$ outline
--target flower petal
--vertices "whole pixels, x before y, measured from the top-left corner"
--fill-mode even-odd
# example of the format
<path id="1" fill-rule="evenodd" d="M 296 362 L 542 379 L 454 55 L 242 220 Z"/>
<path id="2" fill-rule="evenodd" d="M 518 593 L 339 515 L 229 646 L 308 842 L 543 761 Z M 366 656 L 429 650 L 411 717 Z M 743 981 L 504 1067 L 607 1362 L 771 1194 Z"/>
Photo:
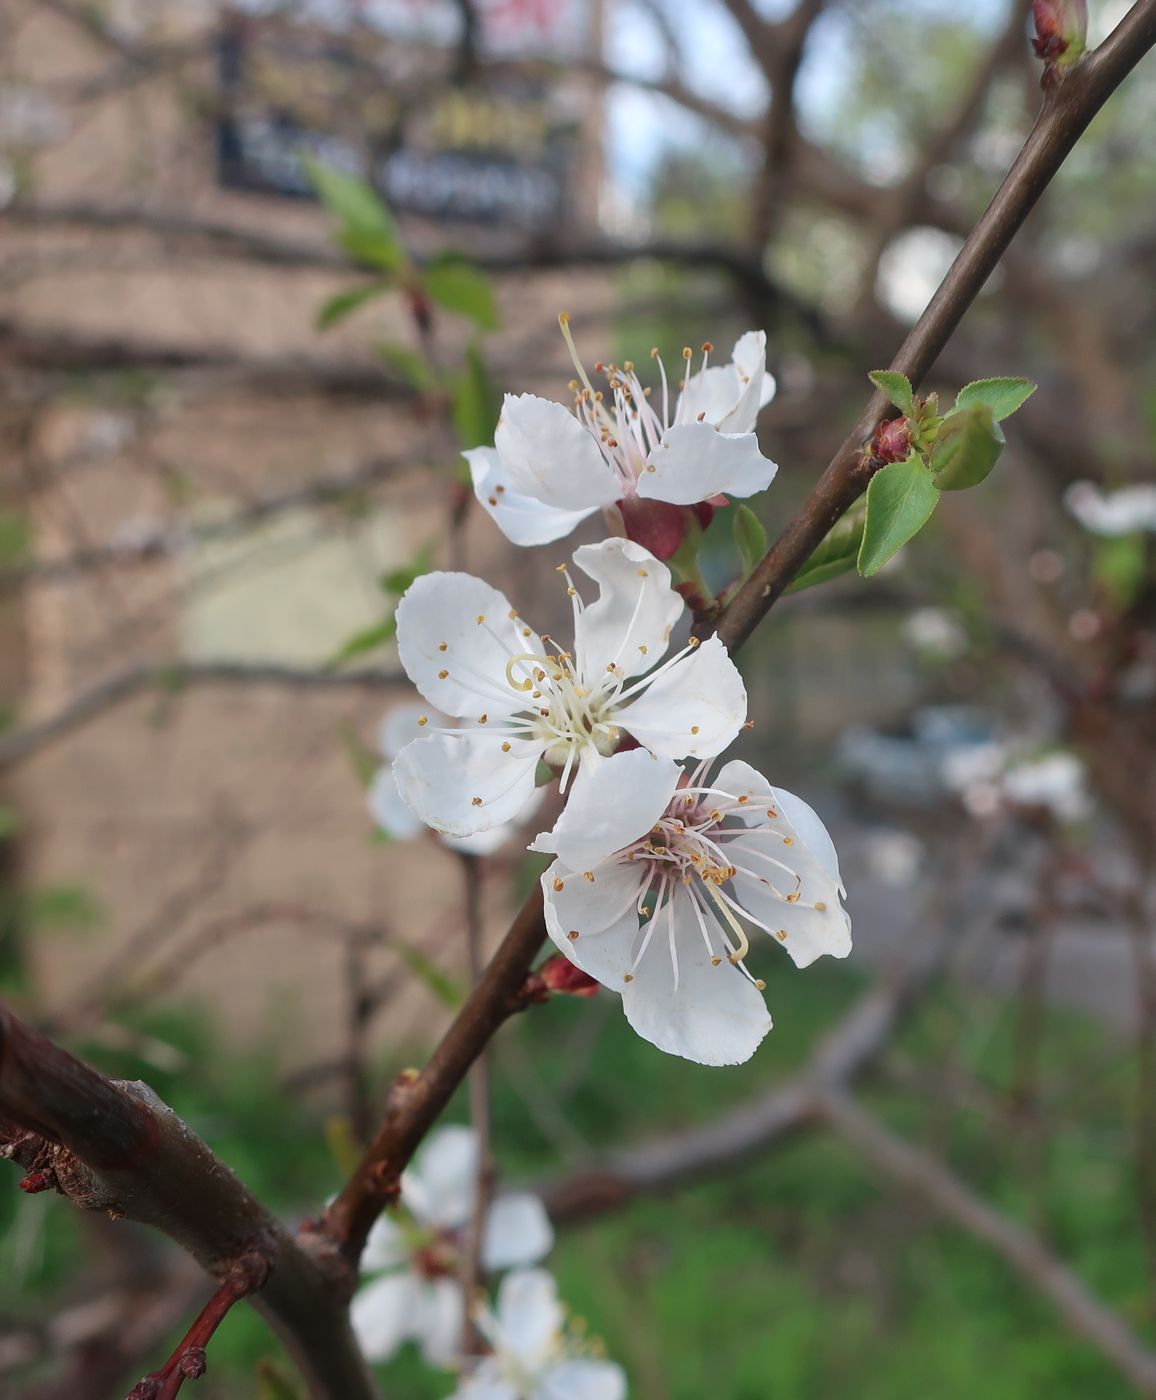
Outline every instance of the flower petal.
<path id="1" fill-rule="evenodd" d="M 400 600 L 396 611 L 398 652 L 403 667 L 424 698 L 447 714 L 477 719 L 481 714 L 508 715 L 521 709 L 525 696 L 508 683 L 505 669 L 511 656 L 520 653 L 541 654 L 542 642 L 515 614 L 506 596 L 482 580 L 464 573 L 434 572 L 418 577 Z"/>
<path id="2" fill-rule="evenodd" d="M 408 1260 L 409 1252 L 403 1232 L 395 1221 L 387 1214 L 382 1214 L 370 1231 L 360 1262 L 362 1273 L 371 1273 L 400 1266 Z"/>
<path id="3" fill-rule="evenodd" d="M 394 706 L 383 716 L 378 729 L 378 750 L 384 759 L 392 760 L 403 747 L 421 734 L 425 727 L 418 722 L 424 717 L 428 725 L 442 727 L 450 723 L 449 719 L 436 708 L 415 699 Z"/>
<path id="4" fill-rule="evenodd" d="M 549 1369 L 540 1380 L 534 1400 L 627 1400 L 627 1382 L 623 1370 L 612 1362 L 588 1359 L 576 1359 L 563 1362 Z"/>
<path id="5" fill-rule="evenodd" d="M 477 500 L 510 542 L 522 546 L 535 546 L 551 542 L 570 534 L 578 524 L 599 508 L 595 505 L 577 511 L 560 509 L 512 489 L 495 448 L 480 447 L 462 453 L 469 465 L 475 493 Z"/>
<path id="6" fill-rule="evenodd" d="M 481 857 L 491 855 L 514 838 L 517 833 L 515 822 L 505 822 L 491 828 L 466 837 L 452 837 L 443 835 L 441 839 L 446 846 L 461 853 Z M 541 805 L 545 795 L 544 787 L 536 787 L 528 800 L 517 815 L 517 824 L 529 823 L 531 818 Z"/>
<path id="7" fill-rule="evenodd" d="M 547 1356 L 562 1328 L 564 1313 L 557 1295 L 557 1286 L 552 1276 L 544 1269 L 513 1271 L 503 1279 L 497 1294 L 497 1312 L 499 1328 L 499 1351 L 512 1353 L 530 1370 Z"/>
<path id="8" fill-rule="evenodd" d="M 482 1266 L 486 1271 L 495 1272 L 537 1263 L 548 1254 L 553 1245 L 554 1232 L 544 1205 L 538 1197 L 529 1192 L 514 1192 L 496 1197 L 488 1213 L 481 1251 Z"/>
<path id="9" fill-rule="evenodd" d="M 465 1224 L 472 1216 L 476 1189 L 478 1158 L 477 1138 L 473 1130 L 462 1125 L 446 1125 L 431 1133 L 413 1165 L 402 1175 L 402 1202 L 421 1224 L 455 1230 Z"/>
<path id="10" fill-rule="evenodd" d="M 484 1358 L 477 1372 L 462 1379 L 457 1390 L 450 1396 L 448 1400 L 519 1400 L 517 1388 L 510 1382 L 501 1377 L 492 1358 Z"/>
<path id="11" fill-rule="evenodd" d="M 645 836 L 664 811 L 677 786 L 682 771 L 670 758 L 658 758 L 644 748 L 615 754 L 594 765 L 583 764 L 567 802 L 551 832 L 539 834 L 531 844 L 530 850 L 556 852 L 565 865 L 580 872 L 590 870 L 615 853 Z"/>
<path id="12" fill-rule="evenodd" d="M 654 931 L 653 940 L 626 985 L 620 986 L 626 1018 L 637 1033 L 661 1050 L 706 1065 L 739 1064 L 749 1059 L 773 1024 L 760 991 L 725 958 L 716 966 L 712 964 L 693 909 L 690 894 L 680 887 L 674 893 L 674 936 L 677 948 L 679 974 L 676 988 L 666 931 L 661 926 Z M 665 907 L 656 917 L 666 921 Z"/>
<path id="13" fill-rule="evenodd" d="M 709 367 L 691 377 L 680 395 L 674 421 L 678 423 L 692 423 L 698 421 L 714 426 L 730 415 L 742 396 L 744 386 L 734 364 Z"/>
<path id="14" fill-rule="evenodd" d="M 404 1271 L 380 1278 L 358 1291 L 351 1303 L 350 1322 L 360 1348 L 368 1360 L 375 1362 L 384 1361 L 391 1357 L 405 1340 L 414 1335 L 413 1327 L 420 1302 L 420 1281 L 410 1272 Z"/>
<path id="15" fill-rule="evenodd" d="M 689 506 L 717 495 L 745 497 L 766 489 L 777 473 L 777 465 L 762 455 L 754 432 L 728 433 L 705 422 L 689 422 L 670 428 L 651 452 L 637 485 L 637 495 Z"/>
<path id="16" fill-rule="evenodd" d="M 506 395 L 496 431 L 494 444 L 509 487 L 548 506 L 567 511 L 588 511 L 613 502 L 622 494 L 619 478 L 606 462 L 594 438 L 563 405 L 530 394 Z"/>
<path id="17" fill-rule="evenodd" d="M 734 864 L 744 867 L 730 882 L 738 904 L 776 935 L 798 967 L 805 967 L 824 954 L 844 958 L 851 950 L 850 920 L 840 903 L 842 887 L 834 844 L 819 817 L 801 798 L 771 786 L 763 776 L 746 764 L 735 760 L 721 770 L 715 783 L 722 790 L 737 796 L 748 795 L 756 799 L 741 814 L 752 833 L 728 839 L 723 849 Z M 787 870 L 798 876 L 798 900 L 789 903 L 784 897 L 797 889 Z"/>
<path id="18" fill-rule="evenodd" d="M 747 717 L 747 694 L 740 673 L 718 637 L 711 637 L 692 653 L 677 662 L 617 715 L 618 721 L 640 743 L 657 754 L 673 758 L 717 755 L 735 739 Z"/>
<path id="19" fill-rule="evenodd" d="M 464 1309 L 461 1289 L 457 1279 L 441 1278 L 423 1285 L 420 1293 L 413 1332 L 427 1364 L 439 1369 L 448 1369 L 455 1365 L 459 1357 L 464 1318 Z"/>
<path id="20" fill-rule="evenodd" d="M 723 432 L 740 433 L 753 431 L 759 411 L 772 400 L 776 391 L 776 383 L 773 377 L 765 371 L 766 333 L 751 331 L 739 338 L 732 351 L 732 361 L 743 390 L 731 413 L 718 423 Z"/>
<path id="21" fill-rule="evenodd" d="M 640 544 L 615 537 L 597 544 L 580 547 L 573 556 L 575 564 L 600 586 L 600 597 L 582 610 L 575 625 L 575 656 L 587 683 L 593 685 L 604 679 L 609 664 L 624 666 L 627 676 L 640 674 L 667 652 L 671 630 L 683 611 L 683 600 L 671 587 L 671 571 Z"/>
<path id="22" fill-rule="evenodd" d="M 639 918 L 636 908 L 645 876 L 634 864 L 624 865 L 625 876 L 614 886 L 622 901 L 621 914 L 606 921 L 609 904 L 602 908 L 576 900 L 577 908 L 572 907 L 560 912 L 553 884 L 560 878 L 568 891 L 580 889 L 584 883 L 580 875 L 569 871 L 556 862 L 542 879 L 545 896 L 545 921 L 550 938 L 573 964 L 605 986 L 617 992 L 623 990 L 625 974 L 630 971 L 639 931 Z M 604 889 L 613 883 L 612 873 L 620 867 L 609 865 L 602 868 L 606 879 L 598 880 Z M 573 932 L 580 934 L 576 940 L 567 936 Z"/>
<path id="23" fill-rule="evenodd" d="M 402 799 L 391 767 L 387 763 L 377 770 L 366 794 L 367 807 L 375 824 L 393 840 L 402 841 L 413 839 L 425 829 L 424 823 Z"/>
<path id="24" fill-rule="evenodd" d="M 454 734 L 432 734 L 413 741 L 396 758 L 393 770 L 401 797 L 420 818 L 436 830 L 450 836 L 464 837 L 492 829 L 517 817 L 534 795 L 536 766 L 541 750 L 540 743 L 515 737 L 506 739 L 501 731 Z"/>

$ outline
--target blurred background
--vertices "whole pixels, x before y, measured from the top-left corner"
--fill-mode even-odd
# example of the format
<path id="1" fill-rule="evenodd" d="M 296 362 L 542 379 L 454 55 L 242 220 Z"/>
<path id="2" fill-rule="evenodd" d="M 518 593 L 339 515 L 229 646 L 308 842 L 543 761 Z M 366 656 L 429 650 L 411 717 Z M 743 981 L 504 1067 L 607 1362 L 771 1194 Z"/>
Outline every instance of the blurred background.
<path id="1" fill-rule="evenodd" d="M 485 574 L 543 629 L 569 612 L 552 570 L 602 524 L 542 550 L 514 550 L 472 501 L 459 449 L 489 442 L 503 391 L 565 399 L 572 370 L 555 318 L 566 310 L 584 359 L 624 361 L 765 328 L 778 393 L 759 430 L 781 473 L 757 508 L 771 538 L 797 509 L 996 187 L 1039 107 L 1026 3 L 913 0 L 340 0 L 0 0 L 0 986 L 17 1008 L 109 1072 L 149 1081 L 273 1207 L 298 1220 L 333 1191 L 393 1072 L 425 1055 L 464 986 L 463 908 L 476 875 L 491 943 L 541 869 L 516 840 L 472 870 L 432 837 L 385 840 L 365 810 L 382 716 L 411 698 L 392 648 L 392 607 L 414 573 L 447 566 Z M 849 963 L 798 971 L 773 948 L 755 952 L 777 1028 L 742 1070 L 706 1070 L 667 1058 L 629 1033 L 613 995 L 534 1009 L 494 1046 L 495 1151 L 507 1179 L 540 1181 L 558 1221 L 561 1289 L 648 1400 L 1151 1394 L 1156 1338 L 1156 971 L 1152 944 L 1156 818 L 1156 506 L 1104 494 L 1155 481 L 1156 69 L 1148 62 L 1095 121 L 944 353 L 928 386 L 948 396 L 977 376 L 1026 374 L 1041 387 L 1009 426 L 1005 458 L 979 493 L 947 499 L 930 527 L 876 580 L 849 577 L 785 598 L 740 657 L 755 722 L 743 753 L 821 812 L 839 845 L 857 946 Z M 116 1400 L 183 1329 L 205 1284 L 157 1239 L 18 1192 L 13 1173 L 0 1187 L 0 1394 Z M 228 1318 L 197 1396 L 250 1397 L 277 1344 L 247 1309 Z M 767 1130 L 767 1109 L 825 1044 L 841 1052 L 838 1093 L 857 1092 L 854 1111 Z M 602 1155 L 660 1136 L 672 1167 L 626 1193 L 595 1190 Z M 407 1353 L 382 1371 L 388 1395 L 439 1398 L 453 1387 Z M 726 509 L 707 535 L 707 576 L 722 587 L 738 568 Z M 1056 1310 L 1045 1280 L 1066 1265 L 1082 1279 L 1079 1307 Z M 1106 34 L 1128 6 L 1092 0 L 1091 42 Z M 723 1123 L 711 1156 L 690 1162 L 687 1132 Z M 1125 1339 L 1080 1321 L 1109 1308 Z"/>

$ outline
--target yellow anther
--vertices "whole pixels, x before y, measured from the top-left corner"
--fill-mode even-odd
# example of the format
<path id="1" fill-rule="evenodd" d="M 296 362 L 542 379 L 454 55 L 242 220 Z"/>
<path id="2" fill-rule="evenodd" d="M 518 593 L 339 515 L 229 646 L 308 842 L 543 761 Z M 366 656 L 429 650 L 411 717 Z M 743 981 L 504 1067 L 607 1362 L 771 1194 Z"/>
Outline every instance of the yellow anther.
<path id="1" fill-rule="evenodd" d="M 589 871 L 585 871 L 583 874 L 583 878 L 588 882 L 594 883 L 596 878 L 593 872 Z"/>
<path id="2" fill-rule="evenodd" d="M 817 912 L 825 912 L 827 907 L 826 903 L 823 901 L 816 901 L 814 907 Z"/>
<path id="3" fill-rule="evenodd" d="M 757 990 L 761 992 L 766 989 L 766 982 L 762 979 L 756 979 L 754 984 Z"/>
<path id="4" fill-rule="evenodd" d="M 438 678 L 443 680 L 447 678 L 449 674 L 448 671 L 443 669 L 438 674 Z"/>
<path id="5" fill-rule="evenodd" d="M 501 744 L 502 751 L 507 753 L 511 751 L 511 747 L 510 742 L 506 741 Z"/>
<path id="6" fill-rule="evenodd" d="M 418 717 L 417 724 L 418 722 L 419 727 L 424 727 L 428 722 L 428 716 L 422 715 Z"/>
<path id="7" fill-rule="evenodd" d="M 780 941 L 786 941 L 788 936 L 787 931 L 783 929 L 780 929 L 776 931 L 775 937 Z"/>
<path id="8" fill-rule="evenodd" d="M 783 844 L 787 846 L 792 846 L 794 843 L 794 838 L 790 836 L 783 836 Z"/>
<path id="9" fill-rule="evenodd" d="M 488 721 L 488 714 L 483 713 L 478 719 L 478 723 L 482 725 L 486 724 Z"/>
<path id="10" fill-rule="evenodd" d="M 438 644 L 438 650 L 441 652 L 445 652 L 448 648 L 448 642 L 443 641 Z"/>
<path id="11" fill-rule="evenodd" d="M 624 982 L 628 984 L 632 982 L 634 979 L 633 975 L 628 973 L 624 977 Z"/>
<path id="12" fill-rule="evenodd" d="M 638 576 L 644 578 L 649 576 L 647 569 L 640 568 L 637 572 Z"/>
<path id="13" fill-rule="evenodd" d="M 483 798 L 476 796 L 471 799 L 471 803 L 473 806 L 480 807 L 483 803 Z"/>
<path id="14" fill-rule="evenodd" d="M 710 960 L 712 965 L 716 967 L 722 964 L 722 958 L 718 956 L 712 956 Z"/>
<path id="15" fill-rule="evenodd" d="M 713 343 L 709 341 L 706 341 L 702 343 L 701 349 L 704 354 L 712 353 L 714 348 Z"/>
<path id="16" fill-rule="evenodd" d="M 560 878 L 556 878 L 553 882 L 553 889 L 557 892 L 561 892 L 565 889 L 564 881 Z"/>
<path id="17" fill-rule="evenodd" d="M 476 618 L 476 625 L 483 625 L 486 619 L 484 614 L 479 614 Z"/>
<path id="18" fill-rule="evenodd" d="M 737 800 L 740 805 L 746 805 L 749 801 L 749 795 L 745 794 L 739 795 Z"/>
<path id="19" fill-rule="evenodd" d="M 639 644 L 638 649 L 642 655 L 646 655 L 648 652 L 648 646 L 645 644 Z"/>
<path id="20" fill-rule="evenodd" d="M 567 933 L 568 940 L 573 941 L 577 940 L 580 936 L 578 930 L 572 930 Z"/>
<path id="21" fill-rule="evenodd" d="M 700 731 L 700 727 L 696 725 L 691 727 L 691 734 L 697 735 Z"/>

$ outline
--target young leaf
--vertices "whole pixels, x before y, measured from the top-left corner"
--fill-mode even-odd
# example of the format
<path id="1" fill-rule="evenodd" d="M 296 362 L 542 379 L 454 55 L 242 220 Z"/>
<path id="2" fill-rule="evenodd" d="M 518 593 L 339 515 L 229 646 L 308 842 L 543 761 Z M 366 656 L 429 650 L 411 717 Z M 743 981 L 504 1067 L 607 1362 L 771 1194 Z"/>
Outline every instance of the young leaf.
<path id="1" fill-rule="evenodd" d="M 931 516 L 939 499 L 939 493 L 930 474 L 916 453 L 904 461 L 888 464 L 872 477 L 868 486 L 864 530 L 857 561 L 859 573 L 865 577 L 873 576 L 905 544 L 916 535 Z"/>
<path id="2" fill-rule="evenodd" d="M 411 561 L 406 565 L 382 575 L 377 582 L 384 593 L 400 598 L 416 578 L 430 570 L 433 559 L 433 544 L 429 542 L 421 546 Z"/>
<path id="3" fill-rule="evenodd" d="M 383 280 L 378 280 L 356 288 L 336 294 L 323 304 L 317 316 L 316 326 L 319 331 L 327 330 L 367 303 L 389 290 L 389 283 Z"/>
<path id="4" fill-rule="evenodd" d="M 379 648 L 392 640 L 396 632 L 396 621 L 392 615 L 362 630 L 350 637 L 327 663 L 329 667 L 336 667 Z"/>
<path id="5" fill-rule="evenodd" d="M 486 275 L 463 259 L 454 255 L 444 255 L 429 264 L 422 273 L 425 290 L 431 299 L 446 309 L 469 318 L 483 331 L 498 329 L 500 321 L 491 283 Z"/>
<path id="6" fill-rule="evenodd" d="M 395 935 L 390 941 L 390 946 L 396 949 L 399 956 L 427 987 L 439 1001 L 452 1010 L 459 1009 L 465 998 L 464 989 L 425 954 L 421 949 Z"/>
<path id="7" fill-rule="evenodd" d="M 916 419 L 916 408 L 912 386 L 906 376 L 898 372 L 886 371 L 869 372 L 869 379 L 887 396 L 890 401 L 907 418 Z"/>
<path id="8" fill-rule="evenodd" d="M 861 507 L 848 512 L 836 523 L 797 573 L 787 591 L 798 592 L 842 575 L 855 566 L 863 535 L 865 515 Z"/>
<path id="9" fill-rule="evenodd" d="M 407 346 L 390 342 L 381 342 L 376 347 L 379 354 L 388 367 L 417 390 L 424 392 L 432 387 L 434 379 L 433 370 L 428 361 L 420 351 Z"/>
<path id="10" fill-rule="evenodd" d="M 257 1370 L 258 1387 L 257 1400 L 302 1400 L 300 1393 L 274 1362 L 263 1357 L 258 1363 Z"/>
<path id="11" fill-rule="evenodd" d="M 990 408 L 983 403 L 972 407 L 953 411 L 943 422 L 931 450 L 930 467 L 935 476 L 935 485 L 942 490 L 964 490 L 979 484 L 989 475 L 999 457 L 1006 440 Z"/>
<path id="12" fill-rule="evenodd" d="M 982 405 L 990 409 L 994 419 L 998 422 L 1008 417 L 1020 408 L 1035 391 L 1038 385 L 1022 378 L 993 378 L 974 381 L 963 388 L 958 395 L 955 404 L 955 411 Z"/>
<path id="13" fill-rule="evenodd" d="M 749 575 L 765 555 L 768 545 L 766 530 L 756 514 L 746 504 L 741 504 L 736 507 L 732 525 L 734 538 L 742 559 L 744 576 Z"/>
<path id="14" fill-rule="evenodd" d="M 399 230 L 389 210 L 371 186 L 362 178 L 304 156 L 301 161 L 306 174 L 323 204 L 340 222 L 339 240 L 347 252 L 358 260 L 388 271 L 397 270 L 407 259 Z"/>
<path id="15" fill-rule="evenodd" d="M 500 395 L 490 376 L 480 348 L 474 343 L 467 348 L 465 371 L 455 380 L 452 390 L 451 412 L 459 440 L 465 448 L 491 443 L 500 410 Z"/>

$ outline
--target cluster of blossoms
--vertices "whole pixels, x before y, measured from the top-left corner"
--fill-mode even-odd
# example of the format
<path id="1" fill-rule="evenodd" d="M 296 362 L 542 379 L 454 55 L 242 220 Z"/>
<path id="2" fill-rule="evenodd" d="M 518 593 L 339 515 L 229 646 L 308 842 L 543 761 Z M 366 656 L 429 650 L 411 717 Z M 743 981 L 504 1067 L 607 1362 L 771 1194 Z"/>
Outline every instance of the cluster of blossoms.
<path id="1" fill-rule="evenodd" d="M 374 1277 L 355 1295 L 350 1318 L 362 1352 L 372 1361 L 388 1361 L 406 1341 L 416 1342 L 429 1365 L 443 1370 L 459 1364 L 465 1309 L 459 1274 L 466 1230 L 473 1215 L 478 1163 L 478 1141 L 471 1129 L 450 1125 L 430 1136 L 415 1165 L 403 1174 L 398 1207 L 374 1226 L 362 1258 L 362 1269 Z M 537 1265 L 553 1246 L 553 1232 L 541 1200 L 527 1192 L 499 1195 L 487 1212 L 479 1262 L 486 1273 L 506 1273 L 498 1291 L 496 1311 L 481 1306 L 475 1321 L 492 1350 L 465 1373 L 455 1396 L 467 1400 L 625 1400 L 626 1384 L 621 1368 L 601 1358 L 598 1347 L 566 1322 L 552 1277 Z"/>
<path id="2" fill-rule="evenodd" d="M 728 762 L 712 777 L 710 763 L 734 741 L 747 722 L 746 686 L 720 640 L 672 642 L 687 610 L 669 566 L 639 537 L 661 535 L 661 517 L 645 514 L 654 505 L 702 518 L 729 494 L 748 495 L 767 486 L 777 469 L 759 451 L 754 421 L 773 393 L 761 332 L 741 336 L 729 364 L 689 370 L 674 400 L 660 359 L 661 407 L 654 406 L 631 365 L 607 368 L 608 394 L 594 390 L 562 322 L 577 370 L 574 411 L 532 396 L 507 397 L 493 447 L 467 453 L 480 499 L 511 541 L 527 544 L 556 539 L 601 508 L 624 534 L 579 548 L 559 572 L 572 609 L 572 636 L 564 641 L 537 631 L 498 589 L 466 573 L 434 572 L 418 577 L 398 604 L 396 619 L 400 662 L 429 707 L 409 719 L 410 742 L 402 744 L 400 716 L 390 717 L 380 743 L 393 765 L 373 783 L 370 808 L 386 830 L 405 830 L 407 812 L 453 842 L 495 844 L 535 810 L 544 776 L 556 776 L 566 804 L 552 830 L 539 832 L 530 847 L 557 857 L 542 881 L 549 934 L 572 964 L 621 995 L 626 1016 L 638 1033 L 664 1050 L 708 1065 L 748 1060 L 771 1025 L 759 980 L 746 967 L 751 938 L 769 934 L 801 968 L 824 953 L 843 958 L 851 948 L 835 847 L 815 812 L 742 762 Z M 597 597 L 583 597 L 582 575 L 597 587 Z"/>

